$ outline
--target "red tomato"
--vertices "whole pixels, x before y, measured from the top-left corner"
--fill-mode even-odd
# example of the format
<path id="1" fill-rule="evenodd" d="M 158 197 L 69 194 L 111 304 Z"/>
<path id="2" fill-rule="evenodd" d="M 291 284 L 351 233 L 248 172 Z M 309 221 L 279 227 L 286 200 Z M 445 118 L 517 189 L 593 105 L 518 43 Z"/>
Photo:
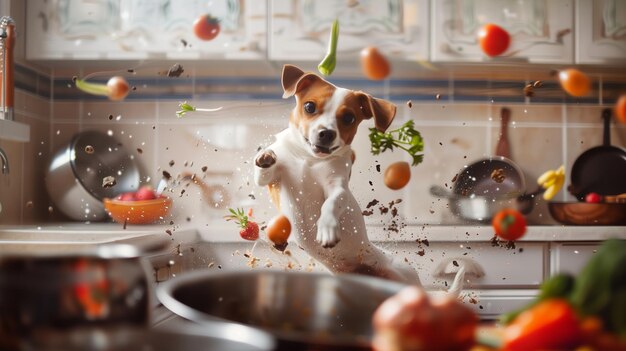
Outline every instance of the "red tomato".
<path id="1" fill-rule="evenodd" d="M 624 124 L 626 124 L 626 94 L 622 94 L 619 98 L 615 106 L 615 114 L 617 118 L 617 120 Z"/>
<path id="2" fill-rule="evenodd" d="M 568 350 L 576 346 L 580 339 L 580 329 L 577 317 L 574 311 L 567 301 L 558 299 L 552 299 L 540 303 L 530 309 L 523 312 L 504 330 L 504 349 L 512 351 L 547 350 Z"/>
<path id="3" fill-rule="evenodd" d="M 570 95 L 576 97 L 580 97 L 584 96 L 588 94 L 591 88 L 591 83 L 589 78 L 585 74 L 580 71 L 576 69 L 567 69 L 559 72 L 559 80 L 562 88 Z"/>
<path id="4" fill-rule="evenodd" d="M 365 48 L 361 52 L 361 64 L 362 70 L 364 74 L 368 79 L 375 80 L 382 80 L 386 78 L 390 73 L 390 65 L 388 61 L 383 54 L 378 51 L 375 47 L 370 46 Z"/>
<path id="5" fill-rule="evenodd" d="M 485 25 L 479 30 L 478 35 L 479 43 L 481 48 L 486 55 L 492 57 L 500 55 L 506 51 L 510 43 L 510 36 L 506 30 L 494 24 L 489 23 Z"/>
<path id="6" fill-rule="evenodd" d="M 201 16 L 194 22 L 193 27 L 194 34 L 200 39 L 207 41 L 214 39 L 220 32 L 220 27 L 219 20 L 211 15 L 206 14 Z"/>
<path id="7" fill-rule="evenodd" d="M 139 201 L 146 200 L 151 200 L 156 199 L 156 195 L 151 187 L 147 186 L 142 186 L 135 194 L 135 199 Z"/>
<path id="8" fill-rule="evenodd" d="M 279 245 L 286 243 L 290 235 L 291 231 L 291 226 L 290 222 L 287 217 L 283 215 L 278 216 L 273 218 L 268 224 L 266 230 L 267 235 L 269 240 L 271 240 L 274 244 Z"/>
<path id="9" fill-rule="evenodd" d="M 124 78 L 120 76 L 114 76 L 108 80 L 107 85 L 108 94 L 107 95 L 110 100 L 115 101 L 119 101 L 124 100 L 127 95 L 128 95 L 130 90 L 128 82 Z"/>
<path id="10" fill-rule="evenodd" d="M 593 193 L 588 193 L 585 197 L 585 202 L 590 203 L 598 203 L 602 202 L 602 197 L 600 194 L 592 192 Z"/>
<path id="11" fill-rule="evenodd" d="M 124 193 L 118 196 L 117 199 L 121 201 L 137 201 L 136 196 L 134 192 L 126 192 L 128 193 Z"/>
<path id="12" fill-rule="evenodd" d="M 526 221 L 524 216 L 519 211 L 512 209 L 503 209 L 495 215 L 492 221 L 493 228 L 494 228 L 496 235 L 506 240 L 516 240 L 522 237 L 526 231 Z"/>

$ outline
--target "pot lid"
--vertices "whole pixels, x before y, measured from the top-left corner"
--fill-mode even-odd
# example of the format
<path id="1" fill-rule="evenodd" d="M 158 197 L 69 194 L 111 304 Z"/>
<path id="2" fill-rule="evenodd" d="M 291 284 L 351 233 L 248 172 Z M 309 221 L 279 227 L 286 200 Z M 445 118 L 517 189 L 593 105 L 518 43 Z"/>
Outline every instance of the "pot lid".
<path id="1" fill-rule="evenodd" d="M 140 171 L 133 154 L 127 151 L 123 144 L 112 136 L 98 131 L 86 131 L 78 134 L 74 137 L 70 145 L 70 162 L 75 175 L 84 188 L 97 199 L 112 198 L 124 192 L 136 191 L 140 184 Z M 110 184 L 116 184 L 111 186 L 103 186 L 104 177 L 112 177 Z"/>

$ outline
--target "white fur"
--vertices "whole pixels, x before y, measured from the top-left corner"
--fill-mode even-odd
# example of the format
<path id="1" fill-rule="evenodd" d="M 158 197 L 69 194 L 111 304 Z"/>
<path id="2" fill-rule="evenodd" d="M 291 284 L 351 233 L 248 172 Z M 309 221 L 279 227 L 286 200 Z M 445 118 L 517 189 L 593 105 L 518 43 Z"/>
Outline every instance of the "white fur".
<path id="1" fill-rule="evenodd" d="M 276 163 L 266 169 L 255 165 L 254 178 L 257 185 L 263 186 L 278 182 L 280 186 L 280 202 L 282 211 L 292 223 L 292 234 L 298 243 L 306 252 L 333 272 L 352 272 L 364 267 L 371 268 L 377 275 L 414 284 L 420 284 L 416 271 L 403 262 L 396 265 L 369 241 L 363 217 L 359 205 L 349 189 L 348 184 L 352 164 L 351 159 L 351 147 L 343 142 L 338 135 L 336 142 L 340 147 L 331 154 L 324 157 L 317 157 L 299 130 L 291 123 L 288 128 L 276 135 L 276 141 L 258 154 L 271 150 L 276 154 Z M 335 114 L 348 91 L 339 87 L 324 108 L 324 113 L 315 121 L 311 122 L 310 129 L 329 128 L 337 130 Z"/>

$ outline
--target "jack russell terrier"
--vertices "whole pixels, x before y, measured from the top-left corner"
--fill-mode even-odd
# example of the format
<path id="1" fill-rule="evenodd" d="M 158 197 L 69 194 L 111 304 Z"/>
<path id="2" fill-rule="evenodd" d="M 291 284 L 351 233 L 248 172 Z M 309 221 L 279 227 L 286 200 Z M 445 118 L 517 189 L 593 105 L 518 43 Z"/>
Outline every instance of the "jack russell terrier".
<path id="1" fill-rule="evenodd" d="M 388 128 L 396 114 L 396 106 L 388 101 L 375 98 L 365 93 L 337 87 L 313 73 L 306 73 L 293 65 L 284 65 L 282 73 L 283 98 L 296 97 L 296 106 L 290 115 L 288 128 L 276 135 L 276 141 L 265 149 L 260 151 L 255 158 L 254 178 L 257 185 L 269 186 L 271 199 L 290 221 L 297 242 L 308 254 L 334 273 L 352 273 L 365 274 L 419 285 L 419 278 L 415 270 L 404 262 L 395 263 L 368 240 L 364 219 L 359 205 L 348 187 L 354 155 L 350 145 L 357 131 L 357 127 L 363 120 L 374 118 L 375 127 L 382 132 Z"/>

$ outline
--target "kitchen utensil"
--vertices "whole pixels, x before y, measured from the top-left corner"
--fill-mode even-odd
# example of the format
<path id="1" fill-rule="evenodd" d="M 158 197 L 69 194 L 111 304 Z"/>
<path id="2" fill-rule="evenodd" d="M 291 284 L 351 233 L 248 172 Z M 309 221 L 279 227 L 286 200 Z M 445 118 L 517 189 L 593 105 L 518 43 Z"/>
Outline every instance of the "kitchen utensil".
<path id="1" fill-rule="evenodd" d="M 370 350 L 372 331 L 371 318 L 376 308 L 387 298 L 407 285 L 370 277 L 344 274 L 334 275 L 319 273 L 269 271 L 246 271 L 215 273 L 204 271 L 197 271 L 175 278 L 158 286 L 157 295 L 162 303 L 176 314 L 193 321 L 201 323 L 206 321 L 227 320 L 262 328 L 276 336 L 279 341 L 278 350 L 338 350 Z"/>
<path id="2" fill-rule="evenodd" d="M 79 328 L 59 333 L 43 333 L 36 336 L 36 342 L 32 342 L 38 351 L 81 351 L 85 350 L 96 351 L 140 351 L 144 350 L 157 351 L 266 351 L 274 349 L 276 342 L 271 335 L 256 329 L 232 323 L 220 322 L 207 323 L 201 326 L 188 322 L 183 326 L 176 326 L 160 327 L 152 329 L 127 327 L 107 328 Z"/>
<path id="3" fill-rule="evenodd" d="M 508 139 L 508 123 L 509 125 L 511 111 L 507 108 L 501 108 L 501 123 L 500 134 L 496 146 L 495 154 L 504 157 L 511 159 L 510 145 Z"/>
<path id="4" fill-rule="evenodd" d="M 46 186 L 51 199 L 59 210 L 72 219 L 95 221 L 106 218 L 106 212 L 102 202 L 103 198 L 113 198 L 117 195 L 125 192 L 136 191 L 140 183 L 140 172 L 139 167 L 128 151 L 112 136 L 96 131 L 87 131 L 75 135 L 68 146 L 58 151 L 52 159 L 45 178 Z M 116 184 L 110 187 L 103 187 L 103 177 L 114 176 Z"/>
<path id="5" fill-rule="evenodd" d="M 167 197 L 161 197 L 153 200 L 133 201 L 124 201 L 105 198 L 103 201 L 105 209 L 109 214 L 117 223 L 140 224 L 150 224 L 163 219 L 167 215 L 172 204 L 171 198 Z"/>
<path id="6" fill-rule="evenodd" d="M 591 148 L 580 155 L 575 161 L 572 167 L 571 176 L 571 184 L 569 188 L 570 193 L 583 202 L 585 197 L 589 193 L 593 192 L 603 195 L 613 195 L 626 193 L 626 150 L 611 145 L 610 134 L 610 123 L 612 110 L 608 108 L 602 111 L 602 116 L 604 125 L 603 134 L 603 145 Z"/>
<path id="7" fill-rule="evenodd" d="M 448 199 L 449 207 L 453 214 L 464 219 L 480 221 L 488 221 L 500 210 L 506 208 L 513 208 L 524 214 L 530 213 L 534 205 L 536 196 L 545 190 L 541 188 L 532 193 L 526 193 L 526 185 L 522 170 L 511 160 L 507 158 L 510 154 L 510 148 L 508 138 L 508 124 L 510 120 L 510 110 L 502 107 L 501 114 L 501 125 L 500 136 L 496 146 L 496 156 L 477 161 L 460 170 L 457 174 L 451 192 L 440 186 L 431 186 L 430 193 L 435 196 Z"/>
<path id="8" fill-rule="evenodd" d="M 496 156 L 480 160 L 473 163 L 461 170 L 457 175 L 453 187 L 454 194 L 464 196 L 486 196 L 490 197 L 505 196 L 513 197 L 524 194 L 526 188 L 525 179 L 521 170 L 510 158 L 510 150 L 507 130 L 511 112 L 508 108 L 501 108 L 501 127 L 500 136 L 496 148 Z"/>
<path id="9" fill-rule="evenodd" d="M 515 209 L 523 214 L 527 214 L 531 212 L 537 197 L 541 193 L 543 188 L 533 193 L 519 195 L 494 197 L 490 196 L 460 196 L 454 194 L 442 187 L 434 184 L 430 189 L 430 193 L 435 196 L 448 199 L 449 208 L 452 213 L 462 218 L 471 220 L 482 221 L 489 221 L 496 213 L 505 208 L 510 208 Z"/>
<path id="10" fill-rule="evenodd" d="M 549 210 L 553 218 L 560 223 L 571 225 L 626 225 L 626 203 L 595 203 L 573 202 L 549 202 Z"/>
<path id="11" fill-rule="evenodd" d="M 148 323 L 149 296 L 148 269 L 141 257 L 148 254 L 164 250 L 169 244 L 167 238 L 154 238 L 141 245 L 133 245 L 129 242 L 86 246 L 59 245 L 59 250 L 32 252 L 24 250 L 4 252 L 0 255 L 0 350 L 22 348 L 38 333 L 61 332 L 77 327 L 110 326 L 116 325 L 144 326 Z"/>
<path id="12" fill-rule="evenodd" d="M 15 22 L 11 17 L 7 16 L 0 17 L 0 62 L 2 71 L 0 73 L 1 77 L 0 78 L 1 83 L 0 90 L 0 105 L 2 109 L 0 112 L 0 119 L 10 120 L 14 120 L 14 60 L 15 34 Z"/>

